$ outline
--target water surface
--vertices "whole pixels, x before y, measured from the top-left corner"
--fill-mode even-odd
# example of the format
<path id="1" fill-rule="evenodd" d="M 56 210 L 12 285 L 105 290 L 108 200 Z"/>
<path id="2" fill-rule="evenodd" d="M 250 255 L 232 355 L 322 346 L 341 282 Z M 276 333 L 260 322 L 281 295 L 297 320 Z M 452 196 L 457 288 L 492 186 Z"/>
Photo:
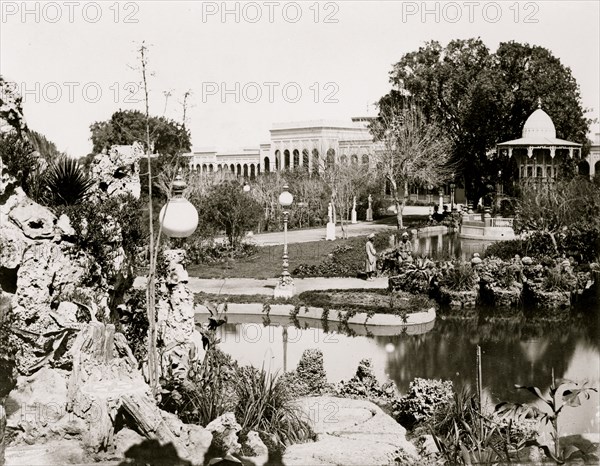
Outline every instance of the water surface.
<path id="1" fill-rule="evenodd" d="M 438 317 L 433 328 L 422 334 L 364 335 L 349 336 L 337 330 L 337 323 L 331 322 L 327 333 L 321 327 L 320 322 L 300 320 L 300 330 L 291 323 L 264 325 L 261 316 L 255 316 L 255 323 L 235 323 L 236 316 L 230 314 L 229 323 L 220 328 L 222 341 L 220 347 L 242 364 L 250 364 L 273 371 L 294 370 L 305 348 L 319 348 L 323 351 L 325 369 L 330 383 L 353 377 L 360 359 L 371 358 L 378 378 L 382 381 L 390 379 L 396 383 L 401 393 L 405 393 L 411 381 L 417 377 L 453 380 L 455 387 L 475 386 L 476 361 L 476 346 L 482 347 L 482 377 L 485 395 L 489 404 L 504 401 L 527 402 L 535 400 L 528 392 L 514 390 L 514 384 L 534 385 L 546 392 L 550 385 L 552 368 L 557 379 L 564 378 L 598 387 L 600 383 L 600 355 L 597 323 L 569 322 L 544 324 L 529 321 L 463 320 Z M 579 408 L 566 409 L 561 417 L 561 434 L 599 432 L 599 395 L 595 394 Z"/>

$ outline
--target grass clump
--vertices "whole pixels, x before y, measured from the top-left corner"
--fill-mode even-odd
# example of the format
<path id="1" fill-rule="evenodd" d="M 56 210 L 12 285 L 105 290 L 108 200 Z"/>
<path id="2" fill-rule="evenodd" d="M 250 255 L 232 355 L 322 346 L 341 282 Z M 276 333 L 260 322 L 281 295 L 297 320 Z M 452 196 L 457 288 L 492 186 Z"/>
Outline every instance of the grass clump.
<path id="1" fill-rule="evenodd" d="M 240 367 L 237 374 L 236 391 L 238 401 L 235 410 L 236 419 L 242 427 L 242 436 L 253 430 L 264 436 L 275 437 L 280 444 L 288 445 L 314 439 L 314 433 L 308 421 L 303 418 L 302 411 L 293 401 L 293 395 L 286 386 L 284 378 L 250 366 Z"/>

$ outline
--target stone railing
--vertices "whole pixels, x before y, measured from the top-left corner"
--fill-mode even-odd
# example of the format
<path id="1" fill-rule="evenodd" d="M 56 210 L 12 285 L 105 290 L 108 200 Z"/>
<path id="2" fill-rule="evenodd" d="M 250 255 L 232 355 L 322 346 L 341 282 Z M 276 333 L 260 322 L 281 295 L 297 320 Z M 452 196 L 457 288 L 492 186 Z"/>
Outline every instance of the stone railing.
<path id="1" fill-rule="evenodd" d="M 514 219 L 512 218 L 494 217 L 496 218 L 492 218 L 486 219 L 490 222 L 489 226 L 494 227 L 508 227 L 512 228 Z"/>

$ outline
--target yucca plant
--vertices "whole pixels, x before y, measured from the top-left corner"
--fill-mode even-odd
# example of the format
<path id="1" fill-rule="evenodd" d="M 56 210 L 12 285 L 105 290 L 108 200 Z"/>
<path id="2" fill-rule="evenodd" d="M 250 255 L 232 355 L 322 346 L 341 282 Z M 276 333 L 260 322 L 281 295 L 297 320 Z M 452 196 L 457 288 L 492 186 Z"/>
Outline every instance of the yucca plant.
<path id="1" fill-rule="evenodd" d="M 87 199 L 90 194 L 94 181 L 88 177 L 76 160 L 66 157 L 62 157 L 56 161 L 51 163 L 44 174 L 44 182 L 45 188 L 44 197 L 48 205 L 54 206 L 65 205 L 72 205 L 80 203 Z"/>
<path id="2" fill-rule="evenodd" d="M 315 434 L 307 420 L 303 418 L 300 408 L 294 403 L 293 399 L 282 378 L 267 372 L 263 369 L 259 370 L 253 367 L 246 366 L 239 369 L 236 389 L 238 401 L 235 412 L 236 418 L 242 427 L 242 434 L 247 434 L 251 429 L 266 436 L 274 435 L 280 444 L 287 445 L 311 439 Z"/>

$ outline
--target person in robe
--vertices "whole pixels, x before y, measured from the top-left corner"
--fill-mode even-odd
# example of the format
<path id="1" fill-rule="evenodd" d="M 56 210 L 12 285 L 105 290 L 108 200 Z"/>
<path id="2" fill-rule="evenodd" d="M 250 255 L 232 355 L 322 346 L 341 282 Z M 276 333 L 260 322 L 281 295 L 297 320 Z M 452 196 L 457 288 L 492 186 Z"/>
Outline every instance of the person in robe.
<path id="1" fill-rule="evenodd" d="M 365 271 L 367 276 L 367 280 L 373 280 L 376 273 L 377 268 L 377 254 L 373 242 L 375 234 L 371 233 L 367 238 L 366 249 L 366 256 Z"/>

